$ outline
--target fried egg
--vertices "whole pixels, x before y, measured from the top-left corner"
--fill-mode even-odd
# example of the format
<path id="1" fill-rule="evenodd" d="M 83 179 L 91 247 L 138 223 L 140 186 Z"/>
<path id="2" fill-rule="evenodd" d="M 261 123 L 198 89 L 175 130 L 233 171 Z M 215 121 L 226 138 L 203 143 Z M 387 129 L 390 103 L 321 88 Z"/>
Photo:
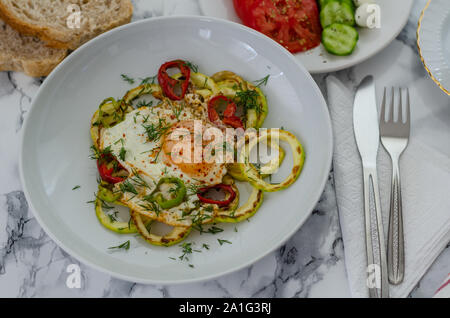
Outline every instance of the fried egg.
<path id="1" fill-rule="evenodd" d="M 123 121 L 111 128 L 103 128 L 100 134 L 99 145 L 103 150 L 108 148 L 118 161 L 130 174 L 127 180 L 114 186 L 119 190 L 124 187 L 123 183 L 131 183 L 138 193 L 123 191 L 121 202 L 136 211 L 153 219 L 175 226 L 190 226 L 196 218 L 203 218 L 205 224 L 214 217 L 214 209 L 199 209 L 198 199 L 195 191 L 188 190 L 197 188 L 220 184 L 227 171 L 224 163 L 193 162 L 194 150 L 187 158 L 187 152 L 180 152 L 179 148 L 193 150 L 195 141 L 194 124 L 197 120 L 201 125 L 203 130 L 212 126 L 207 120 L 207 106 L 196 94 L 187 94 L 183 102 L 177 102 L 165 100 L 156 106 L 152 107 L 142 107 L 128 113 Z M 160 179 L 168 176 L 182 179 L 189 192 L 184 202 L 173 208 L 163 211 L 153 211 L 142 198 L 152 193 Z M 176 131 L 186 133 L 185 137 L 172 138 Z M 186 218 L 187 213 L 190 217 Z"/>

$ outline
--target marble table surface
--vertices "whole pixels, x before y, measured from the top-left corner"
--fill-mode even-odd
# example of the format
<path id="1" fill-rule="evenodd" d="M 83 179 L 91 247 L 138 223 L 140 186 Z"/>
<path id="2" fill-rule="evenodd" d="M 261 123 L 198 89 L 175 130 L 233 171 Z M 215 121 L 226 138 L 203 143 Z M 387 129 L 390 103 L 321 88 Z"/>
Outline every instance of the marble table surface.
<path id="1" fill-rule="evenodd" d="M 289 297 L 346 297 L 350 296 L 345 270 L 344 255 L 334 190 L 332 170 L 324 192 L 312 215 L 297 233 L 282 247 L 248 268 L 211 281 L 201 283 L 173 286 L 142 285 L 120 280 L 86 266 L 63 251 L 46 235 L 33 216 L 22 191 L 19 175 L 18 162 L 21 128 L 33 99 L 44 79 L 34 79 L 15 72 L 0 72 L 0 108 L 2 112 L 0 119 L 0 208 L 0 297 Z M 393 83 L 402 83 L 406 77 L 409 81 L 424 81 L 431 94 L 441 94 L 431 82 L 421 64 L 415 44 L 415 35 L 418 18 L 427 0 L 416 0 L 408 24 L 394 42 L 380 54 L 372 59 L 371 63 L 341 71 L 336 74 L 341 79 L 351 82 L 358 72 L 370 72 L 369 68 L 382 63 L 387 54 L 394 54 L 400 50 L 405 53 L 404 65 L 391 70 Z M 202 15 L 198 0 L 134 0 L 135 8 L 134 20 L 166 15 Z M 412 293 L 410 297 L 431 297 L 448 273 L 450 261 L 450 248 L 446 248 Z M 67 268 L 72 263 L 81 267 L 81 288 L 68 288 L 66 282 L 68 275 Z M 325 77 L 329 74 L 313 76 L 326 97 Z"/>

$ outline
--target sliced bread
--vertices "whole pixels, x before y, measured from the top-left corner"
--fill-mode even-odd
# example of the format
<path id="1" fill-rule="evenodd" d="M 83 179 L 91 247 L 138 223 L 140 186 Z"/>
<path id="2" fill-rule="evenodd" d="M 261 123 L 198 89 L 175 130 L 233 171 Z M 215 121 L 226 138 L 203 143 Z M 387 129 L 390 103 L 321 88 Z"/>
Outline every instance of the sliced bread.
<path id="1" fill-rule="evenodd" d="M 47 47 L 44 42 L 35 37 L 21 35 L 1 20 L 0 21 L 0 71 L 19 71 L 33 77 L 47 76 L 64 58 L 67 54 L 67 50 L 63 49 L 56 49 Z"/>
<path id="2" fill-rule="evenodd" d="M 133 11 L 133 7 L 130 0 L 41 0 L 37 1 L 33 0 L 0 0 L 0 17 L 14 28 L 23 34 L 35 36 L 48 44 L 46 45 L 56 48 L 64 48 L 73 50 L 89 40 L 100 34 L 118 26 L 130 22 Z M 76 12 L 80 12 L 81 16 L 80 22 L 77 26 L 76 19 Z"/>

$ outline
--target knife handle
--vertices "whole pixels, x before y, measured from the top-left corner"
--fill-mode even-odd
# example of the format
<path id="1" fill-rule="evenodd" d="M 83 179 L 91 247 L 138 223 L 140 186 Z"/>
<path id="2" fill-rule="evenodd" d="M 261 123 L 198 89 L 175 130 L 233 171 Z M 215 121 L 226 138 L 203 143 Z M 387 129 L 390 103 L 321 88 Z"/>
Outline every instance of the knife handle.
<path id="1" fill-rule="evenodd" d="M 389 298 L 389 290 L 387 268 L 387 263 L 386 250 L 383 227 L 380 198 L 376 168 L 364 168 L 364 201 L 365 223 L 366 241 L 367 263 L 367 284 L 370 298 Z"/>

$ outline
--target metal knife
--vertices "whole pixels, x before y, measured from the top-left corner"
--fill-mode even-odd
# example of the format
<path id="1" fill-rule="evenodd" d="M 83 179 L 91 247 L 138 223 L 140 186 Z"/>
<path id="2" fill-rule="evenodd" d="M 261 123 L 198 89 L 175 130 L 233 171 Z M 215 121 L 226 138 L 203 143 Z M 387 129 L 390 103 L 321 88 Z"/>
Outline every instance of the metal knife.
<path id="1" fill-rule="evenodd" d="M 363 79 L 358 88 L 355 96 L 353 112 L 353 124 L 356 141 L 362 161 L 363 168 L 364 190 L 364 205 L 365 221 L 367 264 L 367 279 L 366 283 L 369 291 L 370 298 L 389 298 L 389 292 L 386 255 L 386 250 L 379 193 L 377 173 L 377 155 L 380 141 L 377 110 L 376 103 L 375 86 L 373 76 L 368 76 Z"/>

